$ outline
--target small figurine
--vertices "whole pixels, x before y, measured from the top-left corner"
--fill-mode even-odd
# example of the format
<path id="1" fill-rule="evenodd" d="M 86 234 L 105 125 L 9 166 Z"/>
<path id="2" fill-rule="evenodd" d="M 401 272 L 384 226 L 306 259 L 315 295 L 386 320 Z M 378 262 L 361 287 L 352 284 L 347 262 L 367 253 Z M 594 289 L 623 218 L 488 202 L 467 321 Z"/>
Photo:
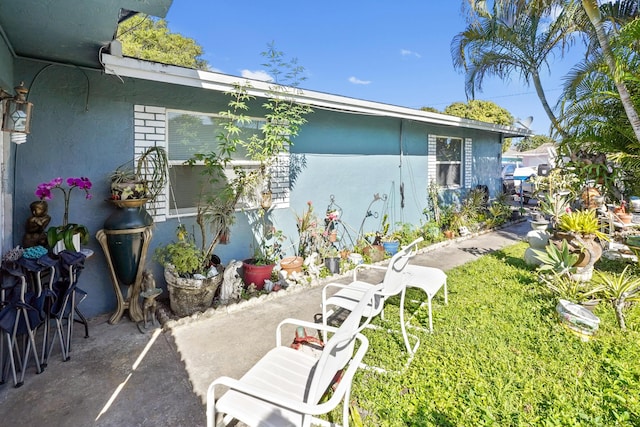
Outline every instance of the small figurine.
<path id="1" fill-rule="evenodd" d="M 233 301 L 239 300 L 241 296 L 243 285 L 243 281 L 238 271 L 242 266 L 242 261 L 231 260 L 225 269 L 223 275 L 223 280 L 220 291 L 220 299 L 222 304 L 226 304 Z"/>
<path id="2" fill-rule="evenodd" d="M 153 325 L 158 324 L 155 312 L 157 307 L 156 298 L 162 293 L 162 289 L 156 287 L 155 280 L 152 272 L 148 270 L 144 270 L 142 273 L 141 289 L 142 289 L 140 296 L 144 298 L 143 307 L 143 320 L 137 324 L 140 332 L 142 332 L 141 325 L 145 330 L 150 322 Z"/>
<path id="3" fill-rule="evenodd" d="M 50 222 L 51 218 L 48 214 L 48 205 L 46 201 L 42 200 L 32 202 L 30 205 L 31 215 L 27 220 L 25 227 L 26 232 L 23 238 L 23 247 L 26 248 L 36 246 L 47 246 L 47 240 L 46 229 Z"/>

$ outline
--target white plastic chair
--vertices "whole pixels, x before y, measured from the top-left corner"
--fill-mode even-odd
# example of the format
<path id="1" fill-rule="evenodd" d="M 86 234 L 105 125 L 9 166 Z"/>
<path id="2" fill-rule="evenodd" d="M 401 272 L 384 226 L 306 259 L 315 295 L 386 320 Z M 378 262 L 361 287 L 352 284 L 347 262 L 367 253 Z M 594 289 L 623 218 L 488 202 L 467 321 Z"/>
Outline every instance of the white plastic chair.
<path id="1" fill-rule="evenodd" d="M 420 303 L 419 310 L 426 304 L 428 305 L 429 325 L 429 331 L 433 334 L 432 305 L 432 300 L 436 293 L 442 288 L 444 293 L 444 302 L 448 305 L 447 278 L 446 272 L 438 268 L 424 266 L 408 265 L 403 273 L 406 287 L 418 288 L 425 292 L 427 296 L 427 301 Z"/>
<path id="2" fill-rule="evenodd" d="M 343 425 L 348 427 L 350 392 L 352 379 L 368 347 L 368 340 L 358 332 L 369 322 L 360 325 L 366 307 L 380 287 L 367 293 L 339 328 L 293 319 L 286 319 L 279 324 L 276 334 L 276 347 L 263 356 L 239 381 L 225 376 L 212 381 L 207 393 L 207 426 L 212 427 L 220 422 L 224 425 L 235 419 L 250 426 L 268 427 L 326 425 L 335 425 L 314 416 L 327 413 L 343 402 Z M 282 325 L 296 325 L 311 329 L 317 329 L 334 333 L 325 344 L 318 358 L 306 352 L 294 349 L 282 343 Z M 320 402 L 341 369 L 343 374 L 329 400 Z M 219 386 L 226 386 L 230 389 L 216 401 L 215 389 Z M 360 343 L 354 355 L 356 338 Z"/>
<path id="3" fill-rule="evenodd" d="M 322 311 L 323 325 L 327 324 L 328 319 L 332 313 L 327 307 L 334 306 L 352 311 L 367 291 L 381 284 L 382 288 L 377 294 L 372 303 L 367 306 L 363 315 L 370 317 L 380 315 L 384 320 L 384 303 L 386 298 L 400 294 L 400 326 L 405 346 L 409 355 L 408 366 L 419 345 L 419 337 L 411 336 L 416 342 L 412 348 L 409 340 L 404 319 L 404 305 L 406 285 L 403 273 L 415 251 L 417 244 L 424 239 L 419 238 L 414 241 L 393 255 L 387 266 L 360 264 L 354 270 L 352 282 L 348 284 L 332 283 L 325 285 L 322 292 Z M 357 276 L 359 271 L 366 268 L 385 270 L 384 280 L 379 284 L 374 284 L 359 280 Z M 334 295 L 328 295 L 327 291 L 335 288 L 339 289 Z"/>

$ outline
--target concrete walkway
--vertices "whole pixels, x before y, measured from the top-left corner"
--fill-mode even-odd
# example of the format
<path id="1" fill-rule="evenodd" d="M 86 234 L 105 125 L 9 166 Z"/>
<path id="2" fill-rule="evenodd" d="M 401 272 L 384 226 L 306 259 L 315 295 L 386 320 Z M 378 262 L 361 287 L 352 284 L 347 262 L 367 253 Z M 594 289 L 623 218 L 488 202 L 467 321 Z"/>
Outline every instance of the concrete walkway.
<path id="1" fill-rule="evenodd" d="M 275 344 L 275 328 L 282 319 L 290 317 L 313 321 L 320 308 L 322 286 L 318 285 L 295 292 L 277 293 L 265 300 L 251 302 L 221 310 L 211 310 L 199 316 L 167 322 L 165 330 L 151 329 L 142 335 L 134 324 L 125 318 L 116 325 L 108 325 L 108 315 L 90 320 L 90 337 L 84 340 L 81 328 L 75 328 L 70 362 L 61 362 L 57 346 L 46 370 L 38 376 L 32 363 L 27 371 L 24 385 L 16 389 L 10 381 L 0 387 L 0 419 L 3 423 L 30 426 L 204 426 L 205 420 L 204 401 L 207 387 L 212 380 L 222 375 L 238 378 Z M 528 222 L 521 222 L 500 230 L 466 239 L 443 242 L 418 254 L 411 262 L 447 270 L 514 243 L 522 238 L 530 229 Z M 328 279 L 332 281 L 348 282 L 350 275 Z M 434 327 L 437 334 L 437 322 Z"/>

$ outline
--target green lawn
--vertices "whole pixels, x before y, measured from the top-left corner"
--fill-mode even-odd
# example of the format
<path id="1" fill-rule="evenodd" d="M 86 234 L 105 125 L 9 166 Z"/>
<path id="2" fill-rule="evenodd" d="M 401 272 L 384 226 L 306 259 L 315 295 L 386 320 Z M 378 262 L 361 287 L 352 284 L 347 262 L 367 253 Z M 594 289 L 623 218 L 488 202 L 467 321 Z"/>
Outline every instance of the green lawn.
<path id="1" fill-rule="evenodd" d="M 595 337 L 586 343 L 561 325 L 554 310 L 557 300 L 543 285 L 538 284 L 535 273 L 523 263 L 522 256 L 527 245 L 518 244 L 448 272 L 449 304 L 445 307 L 441 293 L 434 299 L 434 334 L 420 332 L 421 345 L 410 367 L 401 374 L 384 374 L 361 369 L 354 380 L 351 401 L 358 408 L 364 426 L 636 426 L 640 423 L 640 311 L 636 305 L 627 311 L 627 332 L 619 331 L 611 306 L 601 303 L 594 312 L 602 321 Z M 382 332 L 366 330 L 371 346 L 364 361 L 371 365 L 400 369 L 405 359 L 399 338 Z M 388 325 L 398 318 L 398 299 L 391 299 L 385 308 Z M 416 316 L 414 323 L 428 326 L 426 306 Z M 418 291 L 409 293 L 409 299 L 424 297 Z M 406 303 L 409 312 L 415 311 L 417 304 Z"/>

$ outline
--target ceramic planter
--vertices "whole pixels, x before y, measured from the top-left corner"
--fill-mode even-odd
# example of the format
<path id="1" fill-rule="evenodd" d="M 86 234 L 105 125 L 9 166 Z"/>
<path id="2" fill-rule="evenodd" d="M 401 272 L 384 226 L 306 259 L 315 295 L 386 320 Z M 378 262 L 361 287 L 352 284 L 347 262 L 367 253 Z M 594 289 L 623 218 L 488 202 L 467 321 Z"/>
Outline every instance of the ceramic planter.
<path id="1" fill-rule="evenodd" d="M 340 272 L 340 262 L 341 258 L 339 257 L 330 257 L 324 259 L 324 263 L 326 268 L 333 274 L 339 274 Z"/>
<path id="2" fill-rule="evenodd" d="M 399 247 L 399 241 L 384 241 L 383 240 L 382 245 L 386 253 L 391 256 L 395 255 L 398 251 Z"/>
<path id="3" fill-rule="evenodd" d="M 262 290 L 264 286 L 264 282 L 266 279 L 270 279 L 275 264 L 265 265 L 257 265 L 253 263 L 253 259 L 248 259 L 243 261 L 243 265 L 244 275 L 243 277 L 245 285 L 248 286 L 253 283 L 257 290 Z"/>
<path id="4" fill-rule="evenodd" d="M 302 267 L 304 260 L 301 256 L 291 256 L 283 258 L 280 262 L 281 269 L 287 273 L 287 277 L 293 273 L 298 271 L 298 273 L 302 271 Z"/>

